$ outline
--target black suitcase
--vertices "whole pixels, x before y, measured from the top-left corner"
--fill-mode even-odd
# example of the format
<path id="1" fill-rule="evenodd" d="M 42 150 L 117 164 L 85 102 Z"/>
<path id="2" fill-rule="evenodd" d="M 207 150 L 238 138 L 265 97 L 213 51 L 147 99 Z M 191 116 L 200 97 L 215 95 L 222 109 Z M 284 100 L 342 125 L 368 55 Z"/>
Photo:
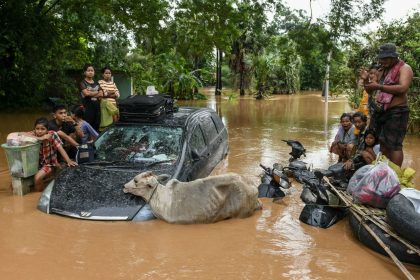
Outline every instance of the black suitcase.
<path id="1" fill-rule="evenodd" d="M 175 111 L 174 102 L 170 95 L 160 94 L 156 94 L 154 95 L 134 95 L 130 96 L 119 102 L 118 106 L 119 108 L 120 120 L 125 121 L 130 120 L 155 118 L 168 113 Z"/>

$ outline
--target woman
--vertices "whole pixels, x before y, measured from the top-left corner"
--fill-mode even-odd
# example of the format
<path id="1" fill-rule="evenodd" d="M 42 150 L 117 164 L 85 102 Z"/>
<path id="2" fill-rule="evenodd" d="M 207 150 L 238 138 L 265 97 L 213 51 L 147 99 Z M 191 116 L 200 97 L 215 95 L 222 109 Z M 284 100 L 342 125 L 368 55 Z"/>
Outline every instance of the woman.
<path id="1" fill-rule="evenodd" d="M 116 100 L 120 95 L 119 91 L 116 85 L 112 80 L 112 73 L 110 67 L 104 67 L 101 72 L 102 74 L 103 80 L 99 80 L 99 83 L 104 92 L 104 96 L 101 100 L 100 104 L 101 114 L 100 130 L 103 130 L 114 122 L 118 120 L 118 115 L 119 111 L 116 105 Z"/>
<path id="2" fill-rule="evenodd" d="M 82 103 L 85 109 L 85 120 L 97 131 L 99 131 L 100 121 L 100 104 L 99 98 L 104 97 L 104 93 L 98 82 L 93 79 L 95 72 L 94 68 L 92 64 L 86 64 L 83 68 L 84 79 L 80 83 L 79 87 L 80 87 L 82 99 Z"/>

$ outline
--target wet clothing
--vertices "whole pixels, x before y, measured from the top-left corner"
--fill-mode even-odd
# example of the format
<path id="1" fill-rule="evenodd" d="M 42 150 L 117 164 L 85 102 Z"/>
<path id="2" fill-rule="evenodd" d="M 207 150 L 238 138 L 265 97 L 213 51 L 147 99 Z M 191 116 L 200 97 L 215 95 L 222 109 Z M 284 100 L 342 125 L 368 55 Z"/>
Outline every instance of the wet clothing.
<path id="1" fill-rule="evenodd" d="M 97 131 L 99 131 L 100 121 L 100 103 L 98 98 L 96 97 L 84 96 L 81 92 L 82 99 L 82 103 L 85 109 L 85 120 Z M 90 83 L 83 79 L 80 83 L 80 91 L 87 89 L 91 92 L 97 92 L 102 89 L 101 88 L 98 82 L 93 81 L 95 82 Z"/>
<path id="2" fill-rule="evenodd" d="M 113 123 L 114 119 L 112 117 L 118 115 L 119 113 L 118 107 L 116 106 L 115 99 L 109 98 L 105 98 L 100 101 L 101 117 L 100 125 L 100 129 L 101 131 Z"/>
<path id="3" fill-rule="evenodd" d="M 56 132 L 51 130 L 47 133 L 51 135 L 51 138 L 47 140 L 41 142 L 40 146 L 39 155 L 39 169 L 44 171 L 45 173 L 49 173 L 52 169 L 55 166 L 59 165 L 57 155 L 57 151 L 59 147 L 63 144 L 60 138 Z M 31 133 L 35 135 L 33 132 Z"/>
<path id="4" fill-rule="evenodd" d="M 396 151 L 402 151 L 402 145 L 407 129 L 409 117 L 409 108 L 406 106 L 396 106 L 398 107 L 393 107 L 377 115 L 375 121 L 376 129 L 376 133 L 381 144 L 390 149 Z"/>
<path id="5" fill-rule="evenodd" d="M 120 95 L 119 91 L 115 83 L 112 81 L 99 80 L 98 82 L 100 86 L 105 92 L 108 91 L 115 92 L 116 96 L 117 99 L 118 97 L 119 99 Z M 112 98 L 112 99 L 116 100 L 113 98 Z"/>
<path id="6" fill-rule="evenodd" d="M 359 104 L 358 111 L 363 113 L 363 114 L 367 116 L 370 115 L 369 108 L 369 101 L 368 103 L 369 96 L 367 91 L 365 89 L 363 92 L 362 99 L 361 99 Z"/>
<path id="7" fill-rule="evenodd" d="M 100 129 L 101 131 L 113 123 L 113 116 L 117 116 L 119 113 L 118 106 L 117 108 L 116 100 L 120 95 L 119 91 L 115 83 L 111 81 L 99 80 L 99 83 L 104 92 L 115 92 L 116 97 L 116 98 L 111 98 L 112 97 L 106 98 L 102 98 L 100 103 L 101 113 Z"/>
<path id="8" fill-rule="evenodd" d="M 366 147 L 365 140 L 365 135 L 367 128 L 366 128 L 362 131 L 360 131 L 357 137 L 357 151 L 355 152 L 362 152 L 365 148 Z"/>
<path id="9" fill-rule="evenodd" d="M 63 122 L 61 125 L 61 126 L 57 124 L 56 120 L 52 120 L 48 122 L 49 130 L 51 130 L 57 132 L 61 130 L 62 131 L 68 135 L 76 132 L 75 128 L 73 124 L 67 122 Z"/>
<path id="10" fill-rule="evenodd" d="M 399 80 L 399 73 L 400 69 L 405 63 L 404 61 L 400 60 L 399 61 L 399 62 L 394 65 L 387 73 L 387 74 L 382 76 L 380 83 L 384 85 L 393 85 L 398 84 Z M 376 101 L 381 104 L 383 105 L 384 111 L 388 109 L 390 104 L 392 101 L 394 95 L 384 92 L 380 92 L 376 97 Z"/>
<path id="11" fill-rule="evenodd" d="M 356 136 L 354 132 L 355 128 L 356 127 L 352 126 L 346 131 L 344 129 L 341 125 L 335 137 L 335 141 L 339 142 L 343 144 L 356 144 L 357 140 Z"/>
<path id="12" fill-rule="evenodd" d="M 348 147 L 348 144 L 356 144 L 357 142 L 356 136 L 354 131 L 355 127 L 352 125 L 346 132 L 342 126 L 340 126 L 333 143 L 330 148 L 330 152 L 331 152 L 338 155 L 339 157 L 339 161 L 348 159 L 347 151 Z"/>
<path id="13" fill-rule="evenodd" d="M 83 136 L 81 139 L 81 144 L 87 144 L 89 140 L 95 140 L 98 136 L 99 135 L 97 131 L 95 131 L 91 125 L 87 122 L 83 120 L 82 120 L 80 125 L 81 129 L 83 132 Z"/>

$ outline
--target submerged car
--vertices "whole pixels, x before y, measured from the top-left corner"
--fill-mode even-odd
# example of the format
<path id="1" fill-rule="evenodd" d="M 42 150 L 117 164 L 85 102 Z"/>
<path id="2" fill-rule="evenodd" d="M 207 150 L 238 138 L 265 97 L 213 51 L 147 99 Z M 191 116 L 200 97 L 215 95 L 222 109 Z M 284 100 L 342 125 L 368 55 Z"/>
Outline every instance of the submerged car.
<path id="1" fill-rule="evenodd" d="M 154 217 L 150 213 L 150 209 L 142 198 L 123 192 L 124 184 L 140 173 L 151 170 L 157 175 L 166 174 L 181 181 L 189 181 L 208 176 L 214 168 L 228 154 L 228 135 L 227 130 L 219 116 L 213 110 L 206 108 L 198 108 L 182 107 L 176 112 L 166 114 L 158 118 L 134 120 L 126 119 L 110 126 L 94 143 L 95 151 L 95 160 L 72 168 L 65 168 L 47 187 L 41 195 L 37 208 L 46 213 L 53 213 L 82 219 L 101 220 L 146 220 Z"/>

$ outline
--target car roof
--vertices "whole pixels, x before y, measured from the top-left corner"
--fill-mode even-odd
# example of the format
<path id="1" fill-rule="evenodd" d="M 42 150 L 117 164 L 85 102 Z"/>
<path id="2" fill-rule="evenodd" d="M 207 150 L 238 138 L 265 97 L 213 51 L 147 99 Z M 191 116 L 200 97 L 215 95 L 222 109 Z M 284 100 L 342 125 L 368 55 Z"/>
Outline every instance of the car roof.
<path id="1" fill-rule="evenodd" d="M 148 124 L 169 126 L 180 127 L 184 127 L 190 119 L 194 119 L 196 115 L 199 116 L 205 114 L 210 114 L 214 111 L 208 108 L 192 107 L 179 107 L 177 111 L 175 112 L 165 114 L 158 117 L 151 118 L 137 119 L 121 121 L 116 123 L 116 125 L 125 125 Z"/>

